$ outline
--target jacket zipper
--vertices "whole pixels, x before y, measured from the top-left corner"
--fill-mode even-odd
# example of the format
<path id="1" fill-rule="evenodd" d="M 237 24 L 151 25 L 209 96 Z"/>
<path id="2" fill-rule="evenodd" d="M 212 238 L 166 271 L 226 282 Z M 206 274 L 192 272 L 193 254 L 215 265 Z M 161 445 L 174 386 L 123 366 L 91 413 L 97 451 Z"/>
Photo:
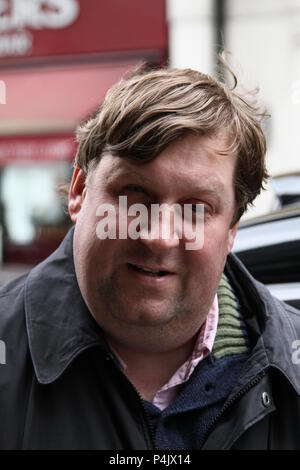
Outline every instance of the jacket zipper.
<path id="1" fill-rule="evenodd" d="M 144 421 L 147 433 L 148 440 L 150 441 L 151 449 L 152 451 L 155 447 L 154 445 L 155 439 L 155 434 L 152 425 L 151 425 L 149 413 L 144 404 L 144 403 L 143 399 L 141 395 L 134 385 L 127 379 L 119 364 L 112 353 L 106 353 L 106 357 L 110 359 L 122 377 L 122 378 L 128 387 L 129 386 L 137 396 L 144 414 Z"/>
<path id="2" fill-rule="evenodd" d="M 262 378 L 266 375 L 265 371 L 262 371 L 257 377 L 250 382 L 237 393 L 228 401 L 224 404 L 224 406 L 207 429 L 203 438 L 200 443 L 200 447 L 199 448 L 201 449 L 207 439 L 209 435 L 212 431 L 217 422 L 227 410 L 234 402 L 240 398 L 248 391 L 258 383 L 259 383 Z"/>
<path id="3" fill-rule="evenodd" d="M 155 448 L 154 441 L 155 443 L 155 435 L 153 427 L 151 424 L 150 416 L 148 411 L 144 404 L 143 398 L 142 397 L 136 388 L 131 384 L 133 388 L 136 392 L 139 398 L 142 408 L 144 412 L 144 417 L 147 429 L 148 430 L 150 439 L 149 439 L 151 444 L 152 450 Z"/>

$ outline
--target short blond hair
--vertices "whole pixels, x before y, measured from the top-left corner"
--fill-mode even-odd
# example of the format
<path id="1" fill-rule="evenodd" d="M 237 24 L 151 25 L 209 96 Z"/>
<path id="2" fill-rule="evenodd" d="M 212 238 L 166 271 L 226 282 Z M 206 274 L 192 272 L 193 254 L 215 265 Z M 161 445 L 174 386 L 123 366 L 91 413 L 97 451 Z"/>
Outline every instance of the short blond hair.
<path id="1" fill-rule="evenodd" d="M 236 208 L 233 224 L 237 221 L 259 193 L 268 177 L 265 165 L 266 141 L 261 125 L 265 112 L 260 110 L 256 100 L 253 96 L 237 90 L 237 82 L 236 77 L 229 67 L 225 65 L 234 78 L 233 86 L 229 87 L 225 82 L 191 69 L 178 69 L 167 67 L 145 71 L 138 70 L 129 77 L 121 80 L 109 90 L 97 114 L 78 128 L 77 132 L 78 148 L 74 162 L 88 175 L 96 166 L 105 152 L 146 162 L 154 158 L 170 144 L 187 133 L 193 133 L 199 135 L 213 135 L 225 129 L 231 137 L 232 144 L 222 154 L 237 152 L 237 161 L 235 175 L 235 190 Z"/>

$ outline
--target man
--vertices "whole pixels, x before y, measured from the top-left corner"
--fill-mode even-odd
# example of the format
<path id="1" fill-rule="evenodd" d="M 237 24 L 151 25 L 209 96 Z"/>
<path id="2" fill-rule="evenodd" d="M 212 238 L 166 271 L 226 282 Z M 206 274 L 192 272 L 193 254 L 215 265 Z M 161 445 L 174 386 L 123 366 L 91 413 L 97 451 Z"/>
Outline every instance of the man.
<path id="1" fill-rule="evenodd" d="M 255 281 L 231 252 L 241 215 L 260 191 L 267 176 L 265 165 L 265 142 L 258 109 L 234 88 L 196 71 L 166 68 L 147 72 L 138 72 L 116 84 L 108 93 L 98 113 L 78 130 L 78 147 L 69 194 L 69 212 L 74 225 L 57 251 L 29 273 L 3 288 L 1 295 L 0 335 L 7 348 L 7 363 L 1 366 L 0 385 L 1 448 L 30 449 L 274 449 L 299 448 L 298 432 L 300 412 L 300 368 L 292 362 L 292 342 L 299 338 L 300 326 L 299 312 L 271 297 L 265 287 Z M 156 205 L 169 209 L 169 219 L 161 212 L 155 222 L 151 212 Z M 145 208 L 148 212 L 145 220 L 138 216 Z M 199 246 L 190 246 L 201 233 Z M 164 237 L 163 224 L 172 230 Z"/>

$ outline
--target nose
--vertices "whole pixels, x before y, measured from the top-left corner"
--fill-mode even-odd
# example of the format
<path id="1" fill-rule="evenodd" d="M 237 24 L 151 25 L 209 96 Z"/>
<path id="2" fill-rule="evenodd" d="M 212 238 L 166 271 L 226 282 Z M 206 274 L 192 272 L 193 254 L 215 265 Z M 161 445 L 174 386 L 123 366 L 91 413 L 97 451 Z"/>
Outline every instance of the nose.
<path id="1" fill-rule="evenodd" d="M 149 247 L 152 251 L 155 250 L 167 250 L 178 247 L 180 242 L 180 240 L 173 237 L 174 238 L 161 238 L 163 237 L 156 238 L 144 237 L 145 234 L 141 235 L 140 239 L 142 243 Z"/>
<path id="2" fill-rule="evenodd" d="M 180 243 L 180 239 L 174 227 L 175 226 L 167 221 L 161 220 L 157 223 L 152 223 L 150 227 L 140 227 L 140 238 L 141 242 L 153 250 L 166 250 L 178 247 Z"/>

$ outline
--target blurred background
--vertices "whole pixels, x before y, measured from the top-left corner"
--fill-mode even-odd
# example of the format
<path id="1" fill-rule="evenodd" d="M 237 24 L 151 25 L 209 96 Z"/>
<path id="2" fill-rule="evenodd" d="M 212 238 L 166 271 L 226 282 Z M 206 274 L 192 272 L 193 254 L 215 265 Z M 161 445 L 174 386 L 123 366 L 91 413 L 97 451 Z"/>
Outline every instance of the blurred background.
<path id="1" fill-rule="evenodd" d="M 95 112 L 109 87 L 134 67 L 142 63 L 153 65 L 170 64 L 177 67 L 190 67 L 209 73 L 215 73 L 218 53 L 224 48 L 231 52 L 231 61 L 241 82 L 247 87 L 259 86 L 261 97 L 271 115 L 265 126 L 268 144 L 267 163 L 273 180 L 246 215 L 248 219 L 300 200 L 300 0 L 178 0 L 0 0 L 0 285 L 47 257 L 59 244 L 70 225 L 58 188 L 60 184 L 69 181 L 72 171 L 72 162 L 76 149 L 74 131 L 79 123 Z"/>

